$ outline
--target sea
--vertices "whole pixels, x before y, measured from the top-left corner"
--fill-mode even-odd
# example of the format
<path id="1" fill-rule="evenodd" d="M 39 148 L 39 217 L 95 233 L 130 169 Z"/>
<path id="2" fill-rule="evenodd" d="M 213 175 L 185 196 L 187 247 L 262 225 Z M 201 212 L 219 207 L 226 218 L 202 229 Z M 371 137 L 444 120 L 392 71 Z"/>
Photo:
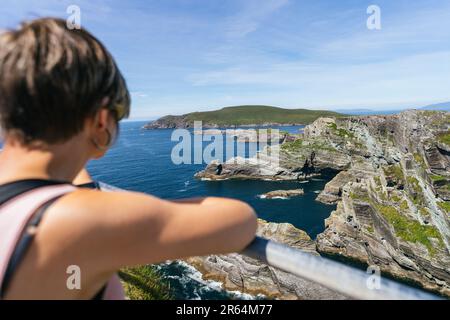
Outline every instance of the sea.
<path id="1" fill-rule="evenodd" d="M 146 122 L 136 121 L 128 121 L 121 124 L 120 135 L 116 143 L 102 159 L 89 161 L 88 170 L 95 180 L 104 182 L 123 189 L 142 192 L 166 199 L 174 199 L 213 196 L 236 198 L 249 203 L 255 210 L 260 218 L 272 222 L 283 223 L 287 222 L 307 232 L 312 239 L 324 230 L 324 221 L 336 207 L 314 201 L 318 194 L 331 177 L 314 178 L 306 182 L 230 180 L 220 181 L 206 181 L 194 178 L 194 174 L 205 168 L 206 164 L 175 164 L 172 160 L 172 150 L 180 141 L 172 141 L 173 129 L 145 130 L 141 129 Z M 157 266 L 162 276 L 169 284 L 176 299 L 253 299 L 261 298 L 246 294 L 224 290 L 219 282 L 203 280 L 200 273 L 192 267 L 184 263 L 168 261 Z M 303 196 L 287 199 L 263 199 L 259 196 L 272 190 L 303 188 L 305 192 Z M 302 132 L 303 126 L 287 126 L 279 129 L 293 133 Z M 252 156 L 255 149 L 246 144 L 245 151 L 247 157 Z M 205 142 L 192 148 L 204 148 L 212 142 Z M 190 132 L 192 138 L 195 136 Z"/>

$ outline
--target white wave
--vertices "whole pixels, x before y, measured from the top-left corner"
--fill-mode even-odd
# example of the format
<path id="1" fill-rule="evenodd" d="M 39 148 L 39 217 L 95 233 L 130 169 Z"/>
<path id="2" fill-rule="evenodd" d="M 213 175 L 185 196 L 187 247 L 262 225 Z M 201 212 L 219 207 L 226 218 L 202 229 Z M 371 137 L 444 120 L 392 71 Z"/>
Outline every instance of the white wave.
<path id="1" fill-rule="evenodd" d="M 311 182 L 309 180 L 305 180 L 303 181 L 299 181 L 299 183 L 303 184 Z"/>
<path id="2" fill-rule="evenodd" d="M 264 195 L 259 195 L 257 196 L 261 199 L 271 199 L 269 200 L 275 199 L 282 200 L 286 200 L 290 199 L 288 197 L 276 196 L 275 197 L 267 198 L 267 195 L 266 195 L 262 194 Z"/>
<path id="3" fill-rule="evenodd" d="M 321 190 L 317 190 L 315 191 L 313 192 L 317 194 L 321 193 Z"/>
<path id="4" fill-rule="evenodd" d="M 232 291 L 224 290 L 222 283 L 217 281 L 211 280 L 204 280 L 201 272 L 200 272 L 195 268 L 187 263 L 183 261 L 178 261 L 174 262 L 185 268 L 185 271 L 183 277 L 175 276 L 167 276 L 168 278 L 171 277 L 174 279 L 178 278 L 180 282 L 184 285 L 190 280 L 195 281 L 205 286 L 199 289 L 201 291 L 217 291 L 215 292 L 225 291 L 233 297 L 237 299 L 250 300 L 261 299 L 265 297 L 262 295 L 258 295 L 256 296 L 238 291 Z M 201 299 L 201 296 L 195 291 L 196 299 Z M 171 262 L 165 262 L 168 263 L 173 263 Z"/>
<path id="5" fill-rule="evenodd" d="M 241 292 L 239 291 L 226 291 L 229 293 L 234 296 L 233 297 L 233 298 L 243 300 L 247 300 L 264 299 L 265 297 L 265 296 L 261 294 L 254 296 L 250 294 Z"/>
<path id="6" fill-rule="evenodd" d="M 200 291 L 214 291 L 219 292 L 223 290 L 222 283 L 220 282 L 215 281 L 211 280 L 204 280 L 201 273 L 196 269 L 192 266 L 183 261 L 178 261 L 175 263 L 177 263 L 184 267 L 186 270 L 184 274 L 184 278 L 182 282 L 180 283 L 185 283 L 190 280 L 194 281 L 203 285 L 204 287 L 200 288 Z M 197 292 L 198 299 L 201 299 Z"/>
<path id="7" fill-rule="evenodd" d="M 227 178 L 222 178 L 218 179 L 220 178 L 215 179 L 207 178 L 201 178 L 201 181 L 225 181 L 229 179 Z"/>

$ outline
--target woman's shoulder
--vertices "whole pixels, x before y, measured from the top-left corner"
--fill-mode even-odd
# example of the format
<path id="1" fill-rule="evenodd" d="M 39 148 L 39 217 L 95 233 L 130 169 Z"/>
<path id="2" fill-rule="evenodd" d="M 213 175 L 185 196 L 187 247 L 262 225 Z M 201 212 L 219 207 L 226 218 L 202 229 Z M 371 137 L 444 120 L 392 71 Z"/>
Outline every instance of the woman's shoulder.
<path id="1" fill-rule="evenodd" d="M 160 208 L 168 202 L 147 194 L 137 192 L 119 191 L 109 191 L 107 192 L 94 189 L 78 188 L 68 193 L 59 199 L 49 208 L 47 213 L 48 219 L 55 223 L 61 223 L 64 221 L 75 224 L 79 228 L 83 227 L 83 222 L 90 223 L 107 223 L 109 219 L 113 218 L 118 215 L 131 214 L 142 212 L 149 214 L 156 209 Z"/>

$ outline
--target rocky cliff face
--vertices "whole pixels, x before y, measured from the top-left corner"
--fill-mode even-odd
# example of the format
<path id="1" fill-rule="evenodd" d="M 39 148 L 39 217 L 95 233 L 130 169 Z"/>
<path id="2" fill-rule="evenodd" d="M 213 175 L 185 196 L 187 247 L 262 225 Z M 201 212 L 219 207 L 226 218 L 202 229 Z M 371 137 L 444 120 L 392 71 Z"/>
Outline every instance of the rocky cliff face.
<path id="1" fill-rule="evenodd" d="M 449 113 L 417 112 L 409 111 L 395 116 L 381 117 L 366 117 L 346 120 L 346 126 L 370 151 L 368 155 L 362 159 L 352 156 L 352 166 L 339 174 L 328 184 L 317 200 L 329 202 L 338 201 L 338 207 L 326 221 L 326 230 L 317 237 L 318 252 L 341 255 L 368 264 L 379 265 L 382 271 L 403 279 L 411 281 L 428 289 L 450 296 L 450 227 L 447 197 L 450 184 L 450 159 L 447 145 L 440 140 L 440 136 L 447 134 L 450 124 L 450 117 Z"/>
<path id="2" fill-rule="evenodd" d="M 238 290 L 242 292 L 253 294 L 261 294 L 269 298 L 284 299 L 346 299 L 342 295 L 309 281 L 300 278 L 261 263 L 251 258 L 237 254 L 231 254 L 227 255 L 217 255 L 202 257 L 195 257 L 187 259 L 187 262 L 194 266 L 202 273 L 204 278 L 211 279 L 222 282 L 225 288 L 229 290 Z M 316 245 L 304 231 L 297 229 L 289 223 L 276 224 L 258 220 L 258 235 L 299 249 L 306 252 L 317 255 Z"/>
<path id="3" fill-rule="evenodd" d="M 320 194 L 317 200 L 327 203 L 338 203 L 337 208 L 326 221 L 326 229 L 316 240 L 318 252 L 341 256 L 367 264 L 380 266 L 382 271 L 396 277 L 411 281 L 425 288 L 450 296 L 450 122 L 449 112 L 407 111 L 397 115 L 338 118 L 321 118 L 305 128 L 304 134 L 290 137 L 279 147 L 280 160 L 275 167 L 269 159 L 265 162 L 237 161 L 233 159 L 222 165 L 221 175 L 217 175 L 217 163 L 213 163 L 197 175 L 211 179 L 245 178 L 256 179 L 304 179 L 331 170 L 339 171 Z"/>

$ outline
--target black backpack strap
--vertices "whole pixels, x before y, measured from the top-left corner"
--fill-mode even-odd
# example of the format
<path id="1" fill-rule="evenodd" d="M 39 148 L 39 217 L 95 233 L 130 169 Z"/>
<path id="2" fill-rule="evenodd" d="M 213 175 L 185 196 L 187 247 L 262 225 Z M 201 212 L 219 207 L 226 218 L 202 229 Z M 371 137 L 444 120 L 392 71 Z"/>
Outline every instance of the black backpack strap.
<path id="1" fill-rule="evenodd" d="M 24 193 L 41 187 L 54 185 L 65 184 L 70 184 L 70 183 L 61 181 L 38 179 L 27 179 L 25 180 L 20 180 L 0 185 L 0 206 L 19 195 Z"/>
<path id="2" fill-rule="evenodd" d="M 77 187 L 81 188 L 94 189 L 99 189 L 100 191 L 101 187 L 100 189 L 100 184 L 98 182 L 94 181 L 90 182 L 82 184 L 77 185 Z"/>

